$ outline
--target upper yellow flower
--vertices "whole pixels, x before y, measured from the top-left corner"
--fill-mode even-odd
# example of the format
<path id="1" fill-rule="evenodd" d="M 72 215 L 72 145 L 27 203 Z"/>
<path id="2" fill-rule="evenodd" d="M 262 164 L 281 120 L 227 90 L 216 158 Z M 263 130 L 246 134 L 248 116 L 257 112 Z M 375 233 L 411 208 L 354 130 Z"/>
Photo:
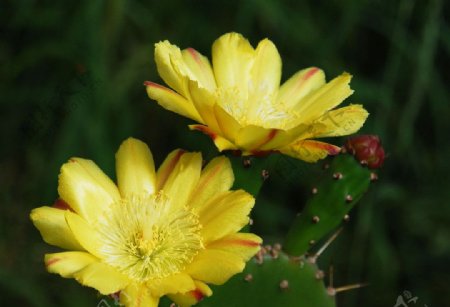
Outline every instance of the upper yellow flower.
<path id="1" fill-rule="evenodd" d="M 130 138 L 121 145 L 116 156 L 117 186 L 90 160 L 74 158 L 62 166 L 59 178 L 58 192 L 61 200 L 53 207 L 46 206 L 34 209 L 30 217 L 46 242 L 71 251 L 45 255 L 45 264 L 48 271 L 69 278 L 74 278 L 82 284 L 96 289 L 104 295 L 120 292 L 121 303 L 127 306 L 158 306 L 160 296 L 167 295 L 180 306 L 189 306 L 212 293 L 206 283 L 222 284 L 233 275 L 242 271 L 246 261 L 259 250 L 261 241 L 258 236 L 248 233 L 237 233 L 249 220 L 248 215 L 254 204 L 254 198 L 244 191 L 230 191 L 234 178 L 229 161 L 223 157 L 214 158 L 203 170 L 201 154 L 176 150 L 170 154 L 156 172 L 151 152 L 143 142 Z"/>
<path id="2" fill-rule="evenodd" d="M 262 40 L 255 50 L 244 37 L 236 33 L 228 33 L 216 40 L 212 47 L 212 67 L 206 57 L 191 48 L 182 50 L 166 41 L 155 44 L 155 59 L 160 76 L 174 91 L 153 82 L 145 82 L 149 97 L 158 101 L 160 105 L 167 109 L 197 121 L 203 125 L 191 125 L 190 128 L 202 131 L 210 136 L 219 150 L 241 150 L 245 156 L 270 151 L 278 151 L 303 160 L 311 162 L 339 152 L 339 148 L 330 144 L 311 140 L 313 138 L 348 135 L 357 131 L 363 124 L 368 114 L 361 105 L 352 105 L 331 111 L 353 92 L 349 86 L 351 75 L 344 73 L 326 84 L 323 71 L 314 67 L 301 70 L 280 86 L 281 72 L 281 58 L 274 44 L 268 39 Z"/>

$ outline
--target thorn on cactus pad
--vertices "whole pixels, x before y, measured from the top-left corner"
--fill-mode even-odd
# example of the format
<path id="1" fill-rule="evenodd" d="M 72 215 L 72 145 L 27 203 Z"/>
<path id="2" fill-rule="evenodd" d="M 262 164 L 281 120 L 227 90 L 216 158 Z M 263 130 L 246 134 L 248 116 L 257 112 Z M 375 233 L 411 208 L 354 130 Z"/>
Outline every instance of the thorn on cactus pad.
<path id="1" fill-rule="evenodd" d="M 250 226 L 253 225 L 254 222 L 253 219 L 250 218 L 249 221 L 249 223 L 248 223 Z"/>
<path id="2" fill-rule="evenodd" d="M 308 257 L 306 259 L 308 263 L 313 264 L 315 264 L 317 260 L 317 259 L 316 255 L 310 255 L 307 253 L 304 254 Z"/>
<path id="3" fill-rule="evenodd" d="M 269 171 L 264 169 L 263 171 L 262 169 L 261 176 L 264 181 L 268 179 L 269 177 Z"/>
<path id="4" fill-rule="evenodd" d="M 353 197 L 349 194 L 348 194 L 345 199 L 347 203 L 351 203 L 353 201 Z"/>
<path id="5" fill-rule="evenodd" d="M 315 240 L 310 240 L 309 243 L 310 246 L 314 245 L 316 242 Z"/>
<path id="6" fill-rule="evenodd" d="M 279 243 L 275 243 L 273 246 L 273 249 L 279 251 L 281 251 L 282 247 L 283 246 Z"/>
<path id="7" fill-rule="evenodd" d="M 249 158 L 243 158 L 242 163 L 244 168 L 249 168 L 251 165 L 251 159 Z"/>
<path id="8" fill-rule="evenodd" d="M 378 175 L 375 173 L 371 173 L 370 176 L 370 180 L 373 182 L 378 180 Z"/>
<path id="9" fill-rule="evenodd" d="M 327 290 L 327 294 L 330 296 L 335 296 L 336 294 L 336 290 L 332 287 L 328 287 Z"/>
<path id="10" fill-rule="evenodd" d="M 321 219 L 317 216 L 315 216 L 312 218 L 312 222 L 315 224 L 317 224 L 320 220 Z"/>
<path id="11" fill-rule="evenodd" d="M 324 278 L 325 274 L 322 270 L 318 270 L 315 275 L 315 278 L 318 280 L 322 280 Z"/>
<path id="12" fill-rule="evenodd" d="M 257 253 L 254 257 L 256 261 L 257 264 L 262 265 L 264 261 L 263 253 L 262 248 L 261 250 L 257 252 Z"/>
<path id="13" fill-rule="evenodd" d="M 318 193 L 318 190 L 315 186 L 313 189 L 312 187 L 311 193 L 315 195 L 316 194 Z"/>
<path id="14" fill-rule="evenodd" d="M 330 164 L 326 163 L 323 165 L 323 169 L 325 170 L 329 168 L 330 166 Z"/>
<path id="15" fill-rule="evenodd" d="M 282 280 L 279 285 L 280 289 L 285 290 L 287 290 L 289 288 L 289 284 L 288 280 Z"/>
<path id="16" fill-rule="evenodd" d="M 335 288 L 334 287 L 334 292 L 335 294 L 341 292 L 343 292 L 351 290 L 360 288 L 365 287 L 369 285 L 368 283 L 357 283 L 359 284 L 355 284 L 343 286 Z"/>
<path id="17" fill-rule="evenodd" d="M 346 214 L 343 219 L 344 222 L 349 222 L 350 220 L 350 216 L 347 214 Z"/>
<path id="18" fill-rule="evenodd" d="M 342 179 L 343 177 L 342 173 L 338 172 L 337 172 L 333 174 L 333 179 L 338 180 Z"/>
<path id="19" fill-rule="evenodd" d="M 323 244 L 315 254 L 311 256 L 309 260 L 311 263 L 315 263 L 317 259 L 326 249 L 338 236 L 342 230 L 343 228 L 341 227 Z"/>
<path id="20" fill-rule="evenodd" d="M 267 254 L 267 249 L 266 251 L 265 247 L 261 247 L 260 251 L 259 252 L 263 255 Z"/>
<path id="21" fill-rule="evenodd" d="M 253 279 L 253 275 L 251 274 L 247 274 L 244 278 L 245 281 L 247 282 L 251 282 Z"/>

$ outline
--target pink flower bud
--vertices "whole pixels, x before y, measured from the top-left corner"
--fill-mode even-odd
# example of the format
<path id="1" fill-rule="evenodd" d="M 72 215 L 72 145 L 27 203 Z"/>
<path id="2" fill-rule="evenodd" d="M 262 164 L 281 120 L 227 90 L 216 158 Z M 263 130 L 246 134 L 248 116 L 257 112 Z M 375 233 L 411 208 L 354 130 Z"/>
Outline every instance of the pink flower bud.
<path id="1" fill-rule="evenodd" d="M 380 168 L 384 161 L 385 155 L 384 150 L 381 144 L 379 137 L 375 135 L 360 135 L 348 139 L 345 144 L 344 147 L 349 153 L 355 156 L 357 160 L 366 165 L 372 169 Z"/>

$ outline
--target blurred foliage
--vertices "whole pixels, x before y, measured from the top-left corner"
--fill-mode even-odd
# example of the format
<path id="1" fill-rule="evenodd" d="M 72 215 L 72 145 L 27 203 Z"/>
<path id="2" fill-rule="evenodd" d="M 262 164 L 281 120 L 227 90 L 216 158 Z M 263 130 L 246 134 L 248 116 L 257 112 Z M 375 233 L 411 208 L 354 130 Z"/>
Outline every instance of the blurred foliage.
<path id="1" fill-rule="evenodd" d="M 122 140 L 131 135 L 149 142 L 158 164 L 170 150 L 178 147 L 203 151 L 207 158 L 216 154 L 208 138 L 187 129 L 188 120 L 164 110 L 148 99 L 142 84 L 146 79 L 160 82 L 153 59 L 153 43 L 167 39 L 183 48 L 190 46 L 209 56 L 211 43 L 224 32 L 238 31 L 255 43 L 266 36 L 275 42 L 282 56 L 284 80 L 298 69 L 314 65 L 323 68 L 330 79 L 345 70 L 355 75 L 352 84 L 355 93 L 348 102 L 362 102 L 371 114 L 362 132 L 379 134 L 389 156 L 380 174 L 380 180 L 352 213 L 352 219 L 341 235 L 323 257 L 322 266 L 334 265 L 334 284 L 338 286 L 363 281 L 371 283 L 369 287 L 337 295 L 340 306 L 393 306 L 398 296 L 406 289 L 419 298 L 418 305 L 443 306 L 449 303 L 450 210 L 449 201 L 450 146 L 447 135 L 450 131 L 449 85 L 450 24 L 444 18 L 444 0 L 415 1 L 411 0 L 387 1 L 336 0 L 328 1 L 227 0 L 143 1 L 49 1 L 17 0 L 0 3 L 1 30 L 0 51 L 1 132 L 0 163 L 0 302 L 6 306 L 96 306 L 100 299 L 92 289 L 85 289 L 75 282 L 46 273 L 43 263 L 43 254 L 55 250 L 43 242 L 27 217 L 31 209 L 55 201 L 58 169 L 71 155 L 91 158 L 114 179 L 114 154 Z M 282 237 L 296 212 L 302 207 L 315 166 L 279 156 L 279 165 L 264 186 L 255 211 L 255 230 L 271 242 Z M 333 140 L 337 145 L 344 140 Z"/>

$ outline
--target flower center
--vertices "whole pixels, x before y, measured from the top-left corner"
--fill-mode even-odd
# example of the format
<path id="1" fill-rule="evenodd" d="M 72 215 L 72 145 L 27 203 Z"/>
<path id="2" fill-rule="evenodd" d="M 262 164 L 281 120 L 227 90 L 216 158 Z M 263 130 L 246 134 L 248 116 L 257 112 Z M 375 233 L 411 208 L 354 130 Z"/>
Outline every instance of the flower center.
<path id="1" fill-rule="evenodd" d="M 276 103 L 274 103 L 275 98 L 273 93 L 265 91 L 251 93 L 242 93 L 236 86 L 231 88 L 217 88 L 216 93 L 218 103 L 225 111 L 243 126 L 252 125 L 260 126 L 266 128 L 272 128 L 283 129 L 290 116 L 285 110 L 278 108 Z"/>
<path id="2" fill-rule="evenodd" d="M 180 272 L 186 267 L 203 247 L 200 234 L 200 226 L 197 215 L 185 208 L 173 208 L 167 198 L 163 194 L 147 196 L 132 196 L 112 205 L 98 226 L 98 230 L 101 235 L 103 243 L 101 252 L 104 256 L 104 261 L 133 279 L 141 282 L 151 279 L 162 278 Z"/>

